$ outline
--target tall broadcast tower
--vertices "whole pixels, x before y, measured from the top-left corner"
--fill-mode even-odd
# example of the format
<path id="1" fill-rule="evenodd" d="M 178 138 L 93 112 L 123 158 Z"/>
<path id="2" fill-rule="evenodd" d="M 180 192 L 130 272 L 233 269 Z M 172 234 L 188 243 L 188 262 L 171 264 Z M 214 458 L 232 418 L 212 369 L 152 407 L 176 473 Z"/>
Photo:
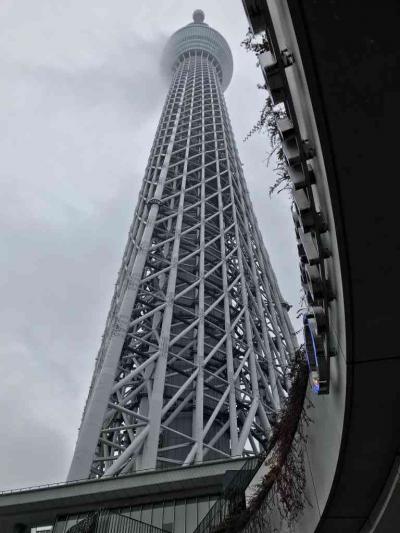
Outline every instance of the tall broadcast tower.
<path id="1" fill-rule="evenodd" d="M 233 63 L 230 49 L 224 38 L 204 22 L 204 13 L 196 9 L 191 23 L 174 33 L 167 44 L 163 59 L 164 68 L 170 73 L 171 82 L 151 151 L 99 352 L 68 478 L 72 480 L 122 475 L 150 469 L 161 469 L 258 454 L 267 445 L 276 416 L 288 392 L 287 366 L 297 347 L 294 333 L 261 236 L 249 197 L 223 94 L 232 77 Z"/>

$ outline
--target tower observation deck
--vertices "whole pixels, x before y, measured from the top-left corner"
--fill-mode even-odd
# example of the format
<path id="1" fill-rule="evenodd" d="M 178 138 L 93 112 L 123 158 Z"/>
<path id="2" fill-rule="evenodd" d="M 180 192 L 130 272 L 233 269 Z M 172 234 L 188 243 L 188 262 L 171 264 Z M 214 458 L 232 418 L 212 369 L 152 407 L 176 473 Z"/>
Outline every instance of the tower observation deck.
<path id="1" fill-rule="evenodd" d="M 69 474 L 68 480 L 122 475 L 146 469 L 158 469 L 257 454 L 267 446 L 276 415 L 288 393 L 289 384 L 286 369 L 296 350 L 296 339 L 263 242 L 248 194 L 223 94 L 231 80 L 233 68 L 232 54 L 224 38 L 204 22 L 204 12 L 195 10 L 192 22 L 172 35 L 163 54 L 163 68 L 171 77 L 170 86 L 152 147 L 101 344 Z"/>

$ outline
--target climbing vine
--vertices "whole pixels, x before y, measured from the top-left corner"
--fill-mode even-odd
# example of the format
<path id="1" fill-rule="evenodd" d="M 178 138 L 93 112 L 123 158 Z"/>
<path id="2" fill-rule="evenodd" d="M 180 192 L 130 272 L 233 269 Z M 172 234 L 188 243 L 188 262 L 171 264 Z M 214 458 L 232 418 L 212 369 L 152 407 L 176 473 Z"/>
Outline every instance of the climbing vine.
<path id="1" fill-rule="evenodd" d="M 277 510 L 281 521 L 292 527 L 303 511 L 308 501 L 305 494 L 305 486 L 306 482 L 304 457 L 307 440 L 306 430 L 311 420 L 305 410 L 304 404 L 308 380 L 308 369 L 302 351 L 298 351 L 295 359 L 290 368 L 288 376 L 291 382 L 291 388 L 274 430 L 270 445 L 264 461 L 264 466 L 266 473 L 254 492 L 246 508 L 228 517 L 224 522 L 214 529 L 212 533 L 234 533 L 238 532 L 253 533 L 273 533 L 271 518 L 273 510 Z"/>
<path id="2" fill-rule="evenodd" d="M 307 440 L 306 428 L 311 421 L 304 407 L 304 403 L 308 380 L 308 369 L 305 361 L 299 354 L 291 369 L 292 384 L 289 395 L 276 429 L 273 451 L 266 460 L 267 472 L 248 505 L 250 520 L 244 531 L 248 532 L 269 531 L 264 527 L 269 525 L 271 509 L 277 509 L 281 519 L 285 521 L 289 528 L 293 526 L 303 511 L 307 501 L 305 493 L 306 478 L 304 457 Z M 262 525 L 262 529 L 256 527 Z"/>

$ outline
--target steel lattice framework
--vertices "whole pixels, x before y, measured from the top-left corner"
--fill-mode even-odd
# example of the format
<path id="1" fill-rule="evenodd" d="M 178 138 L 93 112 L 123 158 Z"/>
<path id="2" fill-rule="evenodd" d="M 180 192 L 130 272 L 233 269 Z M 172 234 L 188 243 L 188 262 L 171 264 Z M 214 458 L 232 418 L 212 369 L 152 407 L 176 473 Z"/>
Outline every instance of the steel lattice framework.
<path id="1" fill-rule="evenodd" d="M 259 231 L 247 190 L 223 95 L 231 74 L 230 51 L 224 39 L 201 20 L 196 21 L 179 31 L 185 35 L 185 48 L 173 57 L 173 76 L 151 152 L 98 357 L 70 472 L 69 479 L 123 474 L 139 469 L 162 468 L 169 465 L 187 465 L 205 460 L 257 453 L 267 444 L 276 415 L 288 393 L 289 384 L 286 369 L 296 350 L 296 341 L 281 294 Z M 171 40 L 174 51 L 181 38 L 178 31 Z"/>

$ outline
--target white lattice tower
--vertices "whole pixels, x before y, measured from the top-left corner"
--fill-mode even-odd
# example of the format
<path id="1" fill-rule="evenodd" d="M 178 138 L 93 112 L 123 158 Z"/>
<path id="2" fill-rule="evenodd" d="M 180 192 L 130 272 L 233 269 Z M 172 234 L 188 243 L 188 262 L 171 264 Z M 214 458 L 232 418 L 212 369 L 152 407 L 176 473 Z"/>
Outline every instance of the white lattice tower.
<path id="1" fill-rule="evenodd" d="M 276 416 L 288 392 L 287 366 L 296 348 L 296 341 L 281 294 L 259 231 L 247 190 L 223 94 L 232 76 L 232 57 L 229 47 L 221 35 L 204 23 L 203 12 L 195 11 L 194 21 L 171 36 L 164 57 L 164 64 L 172 73 L 172 79 L 151 152 L 118 278 L 79 433 L 69 479 L 125 474 L 140 469 L 149 469 L 259 453 L 267 444 Z"/>

